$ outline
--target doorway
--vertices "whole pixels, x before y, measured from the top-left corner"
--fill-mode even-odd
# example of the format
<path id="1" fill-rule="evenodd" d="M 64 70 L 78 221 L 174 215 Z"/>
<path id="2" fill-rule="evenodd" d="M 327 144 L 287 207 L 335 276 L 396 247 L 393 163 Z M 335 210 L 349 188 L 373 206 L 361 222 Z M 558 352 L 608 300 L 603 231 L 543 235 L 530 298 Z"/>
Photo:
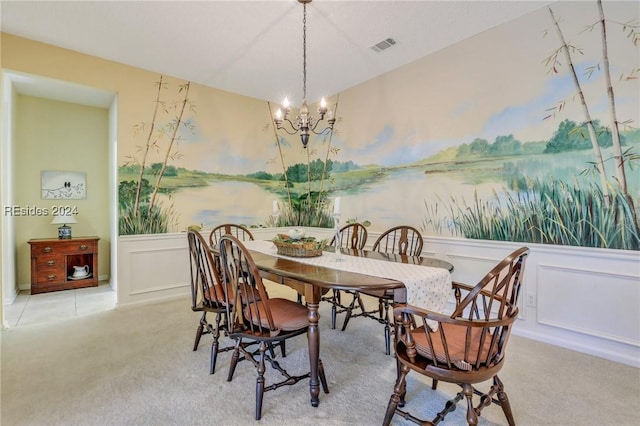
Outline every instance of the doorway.
<path id="1" fill-rule="evenodd" d="M 3 108 L 1 118 L 0 151 L 1 155 L 0 174 L 2 178 L 1 196 L 3 208 L 16 205 L 21 198 L 16 181 L 27 172 L 16 167 L 16 145 L 18 141 L 17 129 L 21 119 L 18 109 L 18 100 L 35 98 L 44 102 L 50 101 L 68 104 L 72 109 L 76 106 L 106 110 L 106 124 L 101 131 L 108 146 L 103 152 L 109 157 L 101 159 L 106 162 L 106 170 L 100 179 L 106 178 L 105 190 L 92 193 L 93 197 L 105 197 L 99 201 L 109 210 L 105 219 L 108 223 L 101 237 L 109 243 L 104 245 L 109 265 L 108 270 L 99 279 L 107 284 L 117 297 L 117 168 L 116 164 L 117 142 L 117 94 L 72 83 L 27 74 L 4 70 L 2 74 L 2 96 Z M 24 272 L 18 280 L 17 265 L 24 265 L 24 252 L 18 259 L 16 228 L 18 221 L 25 219 L 5 213 L 2 217 L 2 245 L 1 249 L 2 271 L 0 293 L 4 305 L 10 304 L 17 300 L 21 288 L 25 284 Z M 40 174 L 40 170 L 29 170 L 31 180 Z M 4 309 L 1 309 L 3 327 L 8 326 Z M 42 201 L 37 195 L 31 204 L 36 206 Z M 37 223 L 41 224 L 46 219 L 40 219 Z M 54 162 L 51 168 L 57 169 Z"/>

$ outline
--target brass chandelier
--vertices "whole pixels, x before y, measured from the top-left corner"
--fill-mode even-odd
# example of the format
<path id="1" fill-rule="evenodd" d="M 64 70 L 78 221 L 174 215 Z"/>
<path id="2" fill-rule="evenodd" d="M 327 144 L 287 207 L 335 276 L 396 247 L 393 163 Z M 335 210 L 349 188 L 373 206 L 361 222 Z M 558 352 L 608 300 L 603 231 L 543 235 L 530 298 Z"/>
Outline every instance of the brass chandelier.
<path id="1" fill-rule="evenodd" d="M 303 4 L 303 100 L 298 114 L 293 121 L 289 119 L 290 110 L 288 97 L 284 99 L 282 107 L 277 110 L 273 119 L 277 129 L 282 130 L 291 135 L 300 134 L 301 140 L 304 148 L 306 148 L 309 140 L 310 132 L 319 135 L 333 129 L 336 120 L 332 111 L 327 108 L 325 99 L 322 97 L 318 111 L 319 119 L 314 119 L 310 114 L 306 99 L 306 5 L 313 0 L 298 0 L 298 2 Z M 320 122 L 324 121 L 325 115 L 328 115 L 327 126 L 319 131 L 315 131 Z"/>

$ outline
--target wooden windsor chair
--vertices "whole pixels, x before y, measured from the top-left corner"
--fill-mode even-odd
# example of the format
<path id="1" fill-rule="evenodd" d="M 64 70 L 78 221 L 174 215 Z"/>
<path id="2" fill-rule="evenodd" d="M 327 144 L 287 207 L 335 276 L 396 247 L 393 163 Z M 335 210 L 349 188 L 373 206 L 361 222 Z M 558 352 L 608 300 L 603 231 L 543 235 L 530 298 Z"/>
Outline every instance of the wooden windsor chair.
<path id="1" fill-rule="evenodd" d="M 448 414 L 455 410 L 459 401 L 466 397 L 467 407 L 466 420 L 469 425 L 477 425 L 481 411 L 493 403 L 501 406 L 509 425 L 514 426 L 515 422 L 509 401 L 502 382 L 497 375 L 504 364 L 507 345 L 512 327 L 518 315 L 518 299 L 523 279 L 525 262 L 529 252 L 528 247 L 523 247 L 510 254 L 498 264 L 474 287 L 457 282 L 453 283 L 456 305 L 451 315 L 433 312 L 408 305 L 399 306 L 394 309 L 397 324 L 401 324 L 396 337 L 396 356 L 399 368 L 399 376 L 388 404 L 383 425 L 388 426 L 395 414 L 420 425 L 436 425 Z M 406 376 L 413 371 L 433 379 L 432 389 L 436 389 L 439 381 L 457 384 L 463 389 L 430 421 L 422 420 L 405 410 Z M 474 385 L 492 379 L 492 384 L 487 392 L 481 392 Z M 473 395 L 481 395 L 478 404 L 474 406 Z"/>
<path id="2" fill-rule="evenodd" d="M 202 313 L 197 328 L 193 351 L 197 350 L 203 334 L 211 334 L 213 338 L 211 349 L 210 374 L 214 374 L 216 365 L 217 355 L 221 352 L 232 350 L 234 346 L 219 348 L 219 341 L 221 334 L 227 333 L 226 308 L 218 268 L 213 256 L 203 236 L 198 231 L 189 230 L 187 234 L 190 260 L 191 294 L 191 311 Z M 207 318 L 208 313 L 215 315 L 214 323 L 210 324 Z"/>
<path id="3" fill-rule="evenodd" d="M 249 359 L 257 369 L 255 405 L 255 420 L 261 419 L 264 393 L 286 385 L 293 385 L 310 376 L 310 372 L 295 376 L 288 373 L 268 350 L 271 345 L 306 333 L 308 328 L 308 311 L 306 307 L 290 300 L 279 298 L 270 298 L 265 288 L 258 270 L 250 253 L 238 238 L 228 234 L 220 237 L 219 244 L 221 267 L 224 278 L 223 284 L 230 327 L 229 333 L 236 341 L 227 381 L 232 380 L 239 359 Z M 284 380 L 270 384 L 266 383 L 265 374 L 266 366 L 265 362 L 282 375 Z M 321 360 L 318 366 L 318 373 L 324 393 L 328 393 L 328 388 Z M 258 344 L 258 350 L 251 352 L 246 349 L 246 343 L 254 342 Z"/>

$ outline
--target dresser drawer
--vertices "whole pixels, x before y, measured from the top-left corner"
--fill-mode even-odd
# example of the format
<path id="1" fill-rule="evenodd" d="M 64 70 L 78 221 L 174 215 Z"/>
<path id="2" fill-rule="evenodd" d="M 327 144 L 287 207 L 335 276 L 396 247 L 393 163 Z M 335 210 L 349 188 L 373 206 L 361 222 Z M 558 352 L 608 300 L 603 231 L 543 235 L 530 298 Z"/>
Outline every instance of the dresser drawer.
<path id="1" fill-rule="evenodd" d="M 57 269 L 64 270 L 65 263 L 64 261 L 64 257 L 60 256 L 44 255 L 35 258 L 36 266 L 39 270 L 55 270 Z"/>
<path id="2" fill-rule="evenodd" d="M 71 241 L 67 242 L 63 242 L 55 244 L 40 243 L 31 245 L 31 253 L 32 257 L 65 255 L 70 254 L 91 253 L 95 253 L 97 248 L 97 241 Z"/>
<path id="3" fill-rule="evenodd" d="M 60 268 L 56 270 L 51 270 L 45 271 L 47 270 L 38 271 L 36 275 L 36 283 L 53 283 L 63 281 L 67 280 L 66 279 L 64 268 Z"/>

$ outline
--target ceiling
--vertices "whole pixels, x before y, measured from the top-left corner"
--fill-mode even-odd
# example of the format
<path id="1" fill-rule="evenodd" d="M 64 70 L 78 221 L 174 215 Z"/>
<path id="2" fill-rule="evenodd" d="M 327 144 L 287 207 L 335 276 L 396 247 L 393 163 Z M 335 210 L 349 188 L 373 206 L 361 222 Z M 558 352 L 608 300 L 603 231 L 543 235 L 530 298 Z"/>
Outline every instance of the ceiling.
<path id="1" fill-rule="evenodd" d="M 182 79 L 265 100 L 279 102 L 287 95 L 296 106 L 302 98 L 302 28 L 303 6 L 295 0 L 121 1 L 54 1 L 0 0 L 0 28 L 5 32 Z M 323 95 L 332 95 L 498 25 L 543 7 L 550 1 L 511 0 L 493 1 L 476 0 L 456 1 L 414 0 L 410 1 L 316 0 L 307 5 L 307 99 L 314 103 Z M 376 53 L 369 47 L 389 37 L 397 41 L 393 47 Z"/>

